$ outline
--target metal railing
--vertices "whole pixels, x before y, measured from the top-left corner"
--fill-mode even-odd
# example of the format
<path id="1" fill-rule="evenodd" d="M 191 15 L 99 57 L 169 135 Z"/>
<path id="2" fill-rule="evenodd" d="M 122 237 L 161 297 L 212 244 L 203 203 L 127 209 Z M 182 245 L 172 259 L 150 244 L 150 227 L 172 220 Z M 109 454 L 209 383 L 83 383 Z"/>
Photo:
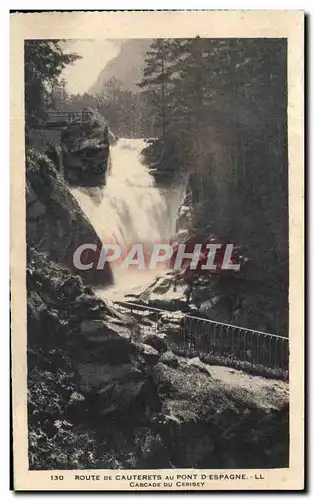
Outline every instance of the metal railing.
<path id="1" fill-rule="evenodd" d="M 184 344 L 198 352 L 211 353 L 226 358 L 231 358 L 256 365 L 262 365 L 271 368 L 276 368 L 284 370 L 288 370 L 289 349 L 288 338 L 263 332 L 247 329 L 233 325 L 217 322 L 203 318 L 194 317 L 187 315 L 182 322 L 181 330 Z"/>
<path id="2" fill-rule="evenodd" d="M 287 371 L 289 360 L 289 338 L 260 331 L 244 328 L 234 325 L 215 321 L 205 318 L 162 309 L 128 302 L 117 302 L 116 304 L 128 309 L 134 314 L 140 312 L 150 320 L 148 328 L 157 333 L 173 329 L 177 340 L 187 352 L 194 352 L 200 354 L 209 354 L 248 363 Z"/>

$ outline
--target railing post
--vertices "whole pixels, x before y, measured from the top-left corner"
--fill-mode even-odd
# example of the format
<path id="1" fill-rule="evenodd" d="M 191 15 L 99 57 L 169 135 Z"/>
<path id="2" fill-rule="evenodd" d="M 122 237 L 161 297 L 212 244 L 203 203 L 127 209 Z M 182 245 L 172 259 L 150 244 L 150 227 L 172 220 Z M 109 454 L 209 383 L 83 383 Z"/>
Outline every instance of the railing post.
<path id="1" fill-rule="evenodd" d="M 280 368 L 280 359 L 278 349 L 278 339 L 276 339 L 275 344 L 275 362 L 274 364 L 275 368 Z"/>
<path id="2" fill-rule="evenodd" d="M 217 329 L 217 324 L 215 324 L 213 330 L 213 340 L 211 344 L 211 347 L 213 351 L 215 351 L 216 345 Z"/>
<path id="3" fill-rule="evenodd" d="M 281 342 L 281 357 L 282 361 L 281 368 L 284 369 L 285 362 L 284 357 L 284 345 L 285 341 L 283 339 Z"/>
<path id="4" fill-rule="evenodd" d="M 222 355 L 223 347 L 223 329 L 222 325 L 220 325 L 219 330 L 219 351 L 218 351 L 220 356 Z"/>
<path id="5" fill-rule="evenodd" d="M 233 327 L 231 330 L 232 334 L 231 332 L 232 340 L 232 350 L 231 354 L 233 358 L 235 355 L 235 330 Z"/>

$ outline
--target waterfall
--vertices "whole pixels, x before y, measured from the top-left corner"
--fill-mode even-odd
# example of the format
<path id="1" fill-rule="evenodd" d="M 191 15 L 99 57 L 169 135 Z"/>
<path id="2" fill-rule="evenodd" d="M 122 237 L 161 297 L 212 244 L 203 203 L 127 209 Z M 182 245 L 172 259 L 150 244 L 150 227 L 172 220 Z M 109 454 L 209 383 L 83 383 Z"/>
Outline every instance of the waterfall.
<path id="1" fill-rule="evenodd" d="M 154 180 L 147 167 L 141 162 L 141 152 L 145 146 L 145 141 L 140 139 L 121 139 L 111 149 L 111 166 L 106 186 L 102 188 L 77 188 L 72 190 L 82 209 L 90 220 L 103 243 L 117 243 L 126 249 L 134 243 L 142 243 L 148 246 L 154 243 L 167 243 L 176 236 L 176 224 L 178 209 L 186 187 L 182 185 L 166 190 L 161 190 L 156 187 Z M 122 270 L 113 265 L 115 287 L 130 289 L 142 282 L 148 282 L 153 278 L 152 271 Z"/>

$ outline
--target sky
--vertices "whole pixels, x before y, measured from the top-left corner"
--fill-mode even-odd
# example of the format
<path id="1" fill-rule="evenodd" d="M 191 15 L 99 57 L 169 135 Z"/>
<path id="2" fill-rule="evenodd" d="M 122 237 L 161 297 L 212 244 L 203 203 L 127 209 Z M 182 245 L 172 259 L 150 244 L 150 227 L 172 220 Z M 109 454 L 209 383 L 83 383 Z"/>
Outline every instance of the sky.
<path id="1" fill-rule="evenodd" d="M 71 40 L 64 42 L 63 46 L 64 52 L 75 52 L 83 58 L 66 67 L 62 73 L 61 77 L 65 79 L 67 83 L 67 91 L 71 94 L 81 94 L 88 91 L 91 86 L 95 83 L 100 72 L 109 61 L 118 55 L 123 40 Z"/>

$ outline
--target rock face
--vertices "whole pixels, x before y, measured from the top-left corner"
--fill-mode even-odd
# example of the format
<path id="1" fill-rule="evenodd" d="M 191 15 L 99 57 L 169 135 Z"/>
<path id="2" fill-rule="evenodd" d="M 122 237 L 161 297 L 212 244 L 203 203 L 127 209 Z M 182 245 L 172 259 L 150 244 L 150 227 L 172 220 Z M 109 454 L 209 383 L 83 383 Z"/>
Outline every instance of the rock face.
<path id="1" fill-rule="evenodd" d="M 161 336 L 153 333 L 149 333 L 144 335 L 142 339 L 143 343 L 147 344 L 148 345 L 155 349 L 156 351 L 161 353 L 166 352 L 168 348 L 166 343 Z"/>
<path id="2" fill-rule="evenodd" d="M 179 365 L 179 360 L 177 356 L 172 353 L 174 352 L 168 351 L 166 352 L 164 352 L 161 357 L 160 360 L 163 364 L 167 365 L 173 368 L 177 368 Z"/>
<path id="3" fill-rule="evenodd" d="M 146 350 L 132 341 L 132 325 L 123 325 L 121 319 L 114 317 L 114 311 L 84 286 L 80 277 L 72 276 L 65 268 L 48 262 L 43 255 L 35 251 L 30 251 L 27 273 L 28 307 L 28 343 L 32 353 L 36 352 L 37 346 L 51 343 L 62 350 L 69 357 L 79 391 L 88 398 L 97 398 L 97 412 L 103 415 L 119 411 L 128 407 L 137 397 L 146 383 L 151 365 L 157 363 L 159 357 L 158 352 L 148 345 Z M 113 323 L 117 320 L 118 324 Z"/>
<path id="4" fill-rule="evenodd" d="M 143 355 L 148 364 L 153 365 L 157 364 L 158 360 L 159 362 L 160 355 L 158 351 L 151 346 L 147 344 L 141 344 L 140 347 L 142 350 Z"/>
<path id="5" fill-rule="evenodd" d="M 76 273 L 80 274 L 85 282 L 97 285 L 104 285 L 111 284 L 113 280 L 111 270 L 108 264 L 101 270 L 96 270 L 97 261 L 95 255 L 91 255 L 89 262 L 95 260 L 92 269 L 84 271 L 74 268 L 73 261 L 73 254 L 80 245 L 89 243 L 96 244 L 97 248 L 101 249 L 101 241 L 87 218 L 84 214 L 54 165 L 46 156 L 32 151 L 28 151 L 26 161 L 26 192 L 27 208 L 26 212 L 27 222 L 27 243 L 29 247 L 33 246 L 38 250 L 46 253 L 51 260 L 65 265 Z"/>
<path id="6" fill-rule="evenodd" d="M 75 123 L 71 124 L 62 132 L 61 136 L 60 167 L 63 171 L 64 178 L 71 186 L 82 186 L 87 187 L 102 186 L 106 184 L 107 173 L 110 161 L 109 151 L 110 137 L 109 127 L 101 115 L 94 111 L 86 115 L 86 120 L 82 123 Z"/>

